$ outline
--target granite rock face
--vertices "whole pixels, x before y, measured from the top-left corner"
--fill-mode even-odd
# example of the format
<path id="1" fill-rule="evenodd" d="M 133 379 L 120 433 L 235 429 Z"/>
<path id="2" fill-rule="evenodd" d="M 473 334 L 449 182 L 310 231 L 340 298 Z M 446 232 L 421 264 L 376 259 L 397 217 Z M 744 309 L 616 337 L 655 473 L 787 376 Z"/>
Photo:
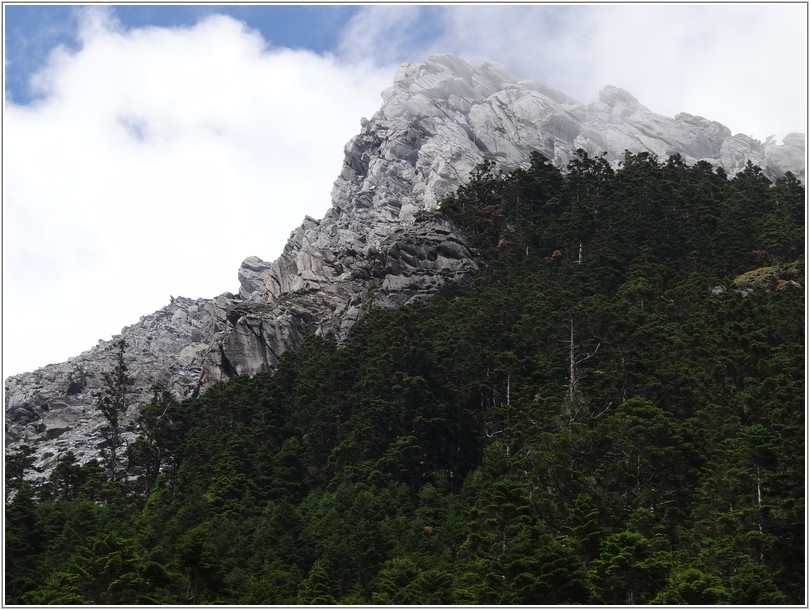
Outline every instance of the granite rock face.
<path id="1" fill-rule="evenodd" d="M 522 165 L 536 149 L 563 169 L 579 148 L 617 164 L 626 151 L 649 151 L 663 157 L 678 152 L 688 164 L 704 159 L 735 174 L 750 160 L 774 179 L 789 171 L 804 180 L 804 134 L 789 134 L 781 144 L 753 140 L 710 120 L 682 113 L 670 118 L 654 114 L 624 90 L 606 86 L 597 101 L 587 106 L 537 81 L 525 80 L 499 65 L 488 63 L 476 68 L 453 56 L 437 56 L 422 64 L 403 64 L 391 88 L 383 92 L 383 107 L 370 119 L 361 119 L 361 132 L 346 145 L 343 166 L 331 192 L 332 206 L 323 219 L 307 218 L 291 235 L 280 257 L 271 263 L 250 255 L 238 269 L 239 294 L 224 293 L 214 299 L 174 299 L 169 305 L 121 331 L 129 346 L 125 357 L 136 382 L 131 399 L 131 416 L 151 397 L 151 387 L 159 382 L 180 398 L 193 397 L 217 382 L 239 375 L 271 370 L 285 350 L 294 349 L 308 331 L 344 338 L 371 307 L 397 307 L 430 297 L 445 281 L 464 281 L 477 267 L 461 233 L 434 211 L 443 197 L 465 182 L 476 165 L 488 157 L 506 171 Z M 93 404 L 102 373 L 112 367 L 115 337 L 66 362 L 6 379 L 6 446 L 9 451 L 24 443 L 35 446 L 37 463 L 46 475 L 62 451 L 73 450 L 81 462 L 98 456 L 100 421 Z"/>
<path id="2" fill-rule="evenodd" d="M 226 292 L 213 299 L 174 298 L 170 304 L 122 330 L 121 334 L 70 360 L 5 379 L 6 446 L 10 451 L 26 443 L 35 448 L 35 463 L 45 477 L 65 451 L 73 451 L 80 463 L 98 457 L 103 442 L 100 430 L 104 423 L 95 406 L 95 395 L 100 388 L 102 373 L 113 369 L 118 338 L 127 340 L 125 360 L 135 383 L 129 398 L 131 407 L 123 419 L 125 424 L 137 415 L 139 407 L 152 398 L 154 384 L 168 388 L 176 398 L 194 397 L 212 385 L 238 375 L 249 375 L 272 369 L 285 351 L 295 348 L 307 333 L 330 334 L 341 340 L 372 306 L 397 307 L 429 297 L 446 280 L 462 281 L 478 268 L 471 254 L 452 226 L 440 217 L 425 217 L 399 229 L 377 247 L 362 254 L 347 255 L 340 264 L 346 268 L 334 282 L 301 280 L 289 291 L 266 301 L 250 300 Z M 124 441 L 132 440 L 134 434 L 124 434 Z M 247 264 L 260 268 L 254 259 Z"/>
<path id="3" fill-rule="evenodd" d="M 96 456 L 102 440 L 98 429 L 105 423 L 96 411 L 94 394 L 100 389 L 102 373 L 113 369 L 116 353 L 115 340 L 99 341 L 97 346 L 63 363 L 50 365 L 32 372 L 7 378 L 5 382 L 5 439 L 8 450 L 24 443 L 36 448 L 36 465 L 47 473 L 63 451 L 72 450 L 81 462 Z M 124 329 L 115 339 L 122 338 L 128 342 L 125 359 L 135 383 L 130 399 L 132 406 L 124 421 L 137 414 L 137 407 L 149 400 L 153 384 L 162 384 L 177 396 L 190 397 L 199 391 L 199 382 L 211 337 L 222 331 L 227 323 L 228 306 L 233 300 L 231 295 L 225 294 L 213 299 L 193 300 L 179 297 L 164 308 L 141 318 L 139 322 Z"/>
<path id="4" fill-rule="evenodd" d="M 485 158 L 494 159 L 506 171 L 524 164 L 532 151 L 538 150 L 563 169 L 581 147 L 593 157 L 605 153 L 607 160 L 617 165 L 626 152 L 649 151 L 663 158 L 678 152 L 689 165 L 701 160 L 723 166 L 732 177 L 751 160 L 773 179 L 789 171 L 804 180 L 804 134 L 789 134 L 779 146 L 770 140 L 763 144 L 741 134 L 734 135 L 722 124 L 682 112 L 672 119 L 653 113 L 623 89 L 607 86 L 597 102 L 586 106 L 538 81 L 523 80 L 499 65 L 487 63 L 475 69 L 456 57 L 438 56 L 423 64 L 405 64 L 400 70 L 392 87 L 383 92 L 384 106 L 369 120 L 363 119 L 361 133 L 346 144 L 344 165 L 332 191 L 333 207 L 320 222 L 309 217 L 293 234 L 281 257 L 252 279 L 254 291 L 242 291 L 243 298 L 260 301 L 303 289 L 316 288 L 341 279 L 353 257 L 366 254 L 420 212 L 435 209 L 442 197 L 465 181 L 475 166 Z M 257 261 L 251 257 L 243 265 L 240 276 L 253 273 Z"/>

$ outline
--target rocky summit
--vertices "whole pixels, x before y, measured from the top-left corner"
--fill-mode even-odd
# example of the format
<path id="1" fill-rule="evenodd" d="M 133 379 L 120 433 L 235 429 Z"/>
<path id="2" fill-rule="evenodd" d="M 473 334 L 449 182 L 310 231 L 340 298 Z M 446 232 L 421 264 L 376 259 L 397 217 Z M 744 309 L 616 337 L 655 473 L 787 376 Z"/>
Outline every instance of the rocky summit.
<path id="1" fill-rule="evenodd" d="M 239 291 L 199 300 L 179 298 L 120 332 L 129 345 L 124 358 L 135 381 L 128 416 L 133 417 L 158 383 L 180 398 L 193 397 L 220 380 L 271 370 L 282 353 L 297 346 L 306 333 L 331 334 L 342 340 L 371 307 L 397 307 L 429 297 L 446 281 L 462 281 L 478 268 L 462 234 L 435 212 L 441 198 L 465 182 L 480 161 L 492 158 L 505 172 L 525 164 L 532 151 L 538 151 L 563 169 L 579 149 L 617 164 L 626 152 L 648 151 L 662 157 L 678 152 L 688 165 L 703 159 L 734 175 L 750 160 L 774 180 L 789 171 L 804 181 L 804 134 L 788 134 L 780 145 L 770 139 L 763 143 L 704 118 L 683 113 L 671 118 L 655 114 L 623 89 L 607 86 L 594 104 L 585 105 L 535 80 L 525 80 L 493 62 L 474 67 L 453 56 L 433 56 L 426 62 L 403 64 L 392 86 L 383 93 L 383 105 L 373 117 L 361 119 L 361 132 L 346 145 L 343 166 L 331 192 L 332 207 L 322 220 L 307 218 L 292 234 L 278 259 L 268 263 L 255 256 L 246 258 L 237 272 Z M 113 368 L 117 336 L 65 362 L 5 380 L 6 449 L 11 451 L 25 443 L 35 448 L 36 465 L 46 474 L 64 451 L 72 450 L 81 463 L 97 456 L 102 440 L 98 429 L 104 424 L 93 403 L 103 372 Z"/>

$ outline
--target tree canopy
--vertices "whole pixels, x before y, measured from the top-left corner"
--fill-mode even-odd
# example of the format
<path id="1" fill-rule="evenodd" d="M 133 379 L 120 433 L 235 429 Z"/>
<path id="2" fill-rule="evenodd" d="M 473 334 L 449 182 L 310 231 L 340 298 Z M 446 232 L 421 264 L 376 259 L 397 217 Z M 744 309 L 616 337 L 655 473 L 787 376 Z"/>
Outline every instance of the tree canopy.
<path id="1" fill-rule="evenodd" d="M 803 604 L 805 599 L 804 497 L 804 187 L 790 174 L 772 185 L 754 165 L 730 179 L 703 161 L 688 167 L 678 155 L 662 161 L 649 154 L 628 154 L 618 169 L 581 151 L 564 173 L 535 152 L 524 169 L 502 174 L 492 162 L 480 166 L 468 183 L 442 201 L 439 212 L 454 222 L 475 252 L 481 269 L 468 283 L 446 285 L 432 301 L 395 310 L 372 309 L 344 344 L 313 335 L 282 357 L 275 371 L 219 384 L 197 398 L 178 403 L 159 387 L 139 418 L 137 440 L 112 456 L 111 463 L 79 463 L 67 452 L 47 482 L 34 485 L 26 476 L 32 453 L 24 450 L 6 458 L 6 604 L 630 604 Z M 121 359 L 114 375 L 122 392 L 127 377 Z"/>

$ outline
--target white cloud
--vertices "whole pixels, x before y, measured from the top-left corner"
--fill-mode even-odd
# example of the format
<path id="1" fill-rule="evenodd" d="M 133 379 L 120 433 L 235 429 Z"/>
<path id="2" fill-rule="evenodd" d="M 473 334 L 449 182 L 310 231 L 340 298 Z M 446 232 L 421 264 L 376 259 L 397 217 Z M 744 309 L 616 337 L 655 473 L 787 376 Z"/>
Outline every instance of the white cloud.
<path id="1" fill-rule="evenodd" d="M 250 254 L 273 260 L 306 214 L 321 217 L 329 207 L 331 187 L 341 168 L 343 146 L 359 129 L 359 118 L 371 115 L 380 106 L 380 91 L 391 83 L 393 72 L 304 52 L 268 48 L 262 37 L 231 18 L 214 15 L 187 29 L 148 28 L 125 31 L 109 11 L 88 10 L 80 21 L 82 48 L 73 54 L 58 49 L 35 79 L 41 99 L 29 107 L 6 103 L 4 122 L 4 373 L 13 374 L 74 356 L 169 302 L 169 296 L 209 297 L 239 288 L 236 273 L 240 262 Z"/>
<path id="2" fill-rule="evenodd" d="M 250 254 L 273 260 L 305 214 L 320 218 L 329 207 L 331 186 L 341 167 L 343 146 L 359 129 L 359 117 L 370 116 L 381 106 L 380 92 L 391 84 L 398 61 L 421 61 L 428 52 L 453 52 L 472 62 L 496 60 L 529 78 L 538 78 L 587 104 L 609 83 L 627 89 L 653 111 L 670 116 L 682 111 L 698 114 L 759 138 L 806 129 L 806 4 L 660 5 L 367 6 L 361 9 L 342 32 L 338 58 L 268 46 L 259 34 L 234 19 L 213 14 L 192 27 L 125 29 L 110 9 L 95 8 L 81 13 L 78 51 L 56 50 L 31 83 L 40 96 L 37 102 L 21 107 L 7 100 L 4 113 L 4 372 L 9 375 L 73 356 L 169 302 L 168 296 L 210 297 L 225 290 L 238 291 L 236 273 L 240 262 Z"/>
<path id="3" fill-rule="evenodd" d="M 441 22 L 442 34 L 429 42 L 397 43 L 404 59 L 432 52 L 457 54 L 475 63 L 488 59 L 502 63 L 528 78 L 537 78 L 586 104 L 596 100 L 604 85 L 624 87 L 652 111 L 669 116 L 684 111 L 722 122 L 735 132 L 743 132 L 764 140 L 771 133 L 780 137 L 791 131 L 806 131 L 807 7 L 804 3 L 719 4 L 644 4 L 472 6 L 446 6 L 433 18 Z M 364 21 L 367 40 L 377 41 L 381 51 L 385 48 L 386 23 L 380 18 L 372 19 L 370 7 Z"/>
<path id="4" fill-rule="evenodd" d="M 380 65 L 384 65 L 406 61 L 415 61 L 419 59 L 411 56 L 415 47 L 414 38 L 422 24 L 422 10 L 417 6 L 389 5 L 365 6 L 351 19 L 342 32 L 338 51 L 341 56 L 352 62 L 371 60 Z"/>
<path id="5" fill-rule="evenodd" d="M 683 5 L 600 7 L 592 12 L 593 34 L 589 39 L 588 51 L 595 59 L 594 75 L 604 83 L 591 82 L 593 88 L 609 82 L 627 89 L 652 110 L 671 116 L 682 110 L 725 123 L 734 132 L 743 132 L 762 139 L 773 133 L 782 136 L 791 131 L 805 131 L 806 99 L 806 5 L 769 3 L 744 5 Z"/>

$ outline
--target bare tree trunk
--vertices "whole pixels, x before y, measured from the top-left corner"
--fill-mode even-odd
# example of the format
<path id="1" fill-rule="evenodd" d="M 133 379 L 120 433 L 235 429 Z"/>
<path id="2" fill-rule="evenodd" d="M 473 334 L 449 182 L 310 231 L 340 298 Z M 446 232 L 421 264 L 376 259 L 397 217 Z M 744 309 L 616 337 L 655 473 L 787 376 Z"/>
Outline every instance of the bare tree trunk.
<path id="1" fill-rule="evenodd" d="M 577 385 L 580 379 L 577 369 L 578 365 L 594 356 L 602 343 L 598 343 L 594 351 L 582 358 L 578 359 L 576 357 L 575 333 L 574 328 L 573 317 L 570 317 L 569 357 L 569 374 L 567 404 L 567 416 L 570 423 L 575 420 L 578 415 L 581 408 L 580 403 L 580 399 L 577 390 Z"/>
<path id="2" fill-rule="evenodd" d="M 511 390 L 511 371 L 507 372 L 506 396 L 506 404 L 509 405 L 511 404 L 510 398 Z"/>
<path id="3" fill-rule="evenodd" d="M 575 386 L 577 381 L 576 376 L 575 345 L 574 340 L 574 329 L 573 318 L 570 318 L 570 330 L 569 353 L 569 376 L 568 397 L 569 403 L 573 405 L 575 394 Z"/>

